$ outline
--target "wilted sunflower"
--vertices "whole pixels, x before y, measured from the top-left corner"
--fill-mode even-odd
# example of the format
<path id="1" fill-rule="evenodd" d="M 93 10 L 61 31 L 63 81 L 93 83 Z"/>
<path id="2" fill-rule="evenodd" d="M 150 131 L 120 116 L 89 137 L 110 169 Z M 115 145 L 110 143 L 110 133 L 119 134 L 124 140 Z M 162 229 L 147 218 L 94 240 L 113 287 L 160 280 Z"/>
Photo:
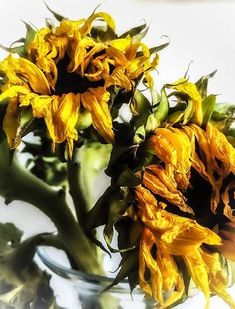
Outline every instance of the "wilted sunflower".
<path id="1" fill-rule="evenodd" d="M 35 32 L 33 39 L 27 45 L 25 57 L 17 57 L 11 53 L 7 58 L 0 62 L 0 71 L 7 77 L 0 96 L 0 100 L 9 99 L 8 106 L 3 125 L 9 144 L 13 149 L 19 142 L 18 133 L 20 122 L 20 109 L 31 106 L 34 118 L 44 118 L 47 127 L 55 148 L 56 143 L 67 141 L 70 156 L 72 155 L 73 141 L 78 139 L 78 133 L 76 127 L 80 114 L 84 109 L 90 113 L 93 126 L 107 142 L 112 143 L 114 138 L 109 104 L 110 100 L 110 91 L 114 86 L 121 91 L 131 91 L 135 86 L 137 80 L 145 74 L 146 80 L 151 87 L 152 81 L 149 73 L 157 64 L 158 56 L 151 61 L 149 48 L 141 42 L 132 39 L 130 35 L 118 38 L 114 31 L 115 27 L 114 21 L 108 13 L 93 13 L 89 18 L 76 21 L 71 21 L 64 18 L 57 27 L 46 27 Z M 91 35 L 94 20 L 105 22 L 108 28 L 114 32 L 114 39 L 104 41 Z"/>
<path id="2" fill-rule="evenodd" d="M 210 122 L 203 125 L 203 107 L 205 103 L 195 85 L 183 79 L 167 87 L 177 91 L 176 95 L 187 99 L 190 108 L 168 116 L 163 126 L 155 129 L 146 142 L 148 151 L 152 153 L 154 163 L 146 165 L 142 174 L 138 171 L 137 175 L 142 178 L 142 183 L 134 189 L 135 213 L 138 219 L 132 215 L 135 221 L 139 219 L 143 226 L 139 250 L 139 283 L 147 295 L 153 296 L 161 306 L 165 308 L 180 300 L 185 293 L 185 283 L 182 262 L 198 289 L 204 293 L 207 300 L 205 308 L 209 308 L 210 293 L 215 293 L 225 300 L 234 309 L 235 303 L 226 290 L 228 280 L 221 261 L 220 253 L 230 259 L 234 260 L 233 246 L 235 217 L 233 213 L 234 209 L 235 150 L 224 134 Z M 170 297 L 164 300 L 164 295 L 169 292 Z M 171 123 L 174 115 L 175 123 Z"/>

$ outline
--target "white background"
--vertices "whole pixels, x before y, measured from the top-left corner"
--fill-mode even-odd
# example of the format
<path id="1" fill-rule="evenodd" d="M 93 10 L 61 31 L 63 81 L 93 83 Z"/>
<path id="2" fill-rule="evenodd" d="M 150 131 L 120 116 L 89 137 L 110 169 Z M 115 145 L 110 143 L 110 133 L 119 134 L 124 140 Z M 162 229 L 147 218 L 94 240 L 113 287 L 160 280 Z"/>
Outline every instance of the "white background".
<path id="1" fill-rule="evenodd" d="M 159 65 L 155 80 L 156 85 L 159 89 L 161 84 L 172 82 L 184 75 L 190 62 L 193 61 L 189 72 L 190 78 L 194 81 L 202 75 L 207 74 L 216 69 L 219 69 L 209 86 L 211 93 L 220 94 L 219 98 L 220 102 L 235 102 L 234 86 L 235 82 L 235 2 L 226 0 L 222 1 L 215 1 L 165 0 L 105 0 L 99 10 L 110 12 L 117 21 L 117 28 L 120 33 L 133 26 L 140 24 L 144 18 L 150 25 L 150 29 L 145 42 L 152 46 L 165 42 L 160 36 L 167 35 L 170 39 L 171 43 L 169 47 L 161 52 Z M 45 17 L 52 17 L 41 0 L 0 0 L 0 43 L 7 46 L 24 35 L 25 29 L 21 19 L 30 22 L 39 28 L 43 26 Z M 19 202 L 15 202 L 8 206 L 4 206 L 0 199 L 0 222 L 14 221 L 25 233 L 25 237 L 40 232 L 53 231 L 54 227 L 49 220 L 32 207 Z M 91 0 L 48 0 L 47 4 L 54 10 L 71 19 L 76 19 L 88 16 L 101 1 Z M 179 308 L 203 308 L 203 299 L 199 297 Z M 213 297 L 211 308 L 227 308 L 225 304 Z M 0 58 L 4 57 L 5 53 L 0 50 Z M 75 309 L 70 300 L 70 309 Z"/>

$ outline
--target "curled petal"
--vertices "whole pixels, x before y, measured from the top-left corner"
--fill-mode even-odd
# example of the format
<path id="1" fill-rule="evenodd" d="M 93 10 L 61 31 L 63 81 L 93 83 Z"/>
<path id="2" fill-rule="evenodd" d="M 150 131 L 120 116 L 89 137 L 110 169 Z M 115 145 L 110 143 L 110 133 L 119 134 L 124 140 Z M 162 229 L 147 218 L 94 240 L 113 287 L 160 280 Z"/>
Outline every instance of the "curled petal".
<path id="1" fill-rule="evenodd" d="M 69 156 L 72 157 L 73 143 L 74 140 L 77 140 L 78 136 L 77 130 L 75 128 L 77 122 L 80 104 L 80 95 L 78 94 L 69 93 L 64 95 L 60 97 L 56 96 L 40 96 L 33 94 L 20 98 L 21 106 L 31 105 L 32 107 L 34 117 L 40 118 L 43 117 L 44 119 L 53 142 L 54 147 L 56 143 L 61 143 L 67 140 L 69 151 Z"/>
<path id="2" fill-rule="evenodd" d="M 91 113 L 93 124 L 96 129 L 104 138 L 107 142 L 113 143 L 114 137 L 113 131 L 112 128 L 112 119 L 108 106 L 108 102 L 110 98 L 110 93 L 106 91 L 104 87 L 99 87 L 97 88 L 91 88 L 86 92 L 82 94 L 81 95 L 81 102 L 84 107 Z"/>
<path id="3" fill-rule="evenodd" d="M 227 280 L 224 275 L 223 272 L 221 265 L 220 258 L 218 253 L 209 253 L 205 251 L 201 250 L 201 255 L 208 269 L 208 275 L 210 280 L 209 282 L 210 286 L 210 290 L 215 293 L 223 299 L 231 308 L 235 308 L 235 302 L 226 290 L 227 286 Z"/>
<path id="4" fill-rule="evenodd" d="M 209 309 L 210 297 L 209 277 L 208 276 L 208 268 L 201 255 L 199 251 L 195 250 L 183 257 L 187 267 L 191 275 L 193 280 L 196 285 L 204 294 L 206 298 L 206 302 L 205 309 Z"/>
<path id="5" fill-rule="evenodd" d="M 20 127 L 19 110 L 19 104 L 18 99 L 19 98 L 15 97 L 10 99 L 7 108 L 3 123 L 3 129 L 6 134 L 8 142 L 10 148 L 14 148 L 18 146 L 20 142 L 20 138 L 16 138 L 18 137 L 19 127 Z"/>
<path id="6" fill-rule="evenodd" d="M 187 95 L 189 99 L 189 103 L 193 105 L 193 109 L 189 111 L 193 113 L 194 123 L 195 123 L 200 126 L 202 123 L 202 100 L 200 95 L 195 84 L 192 83 L 183 78 L 170 85 L 169 86 L 169 87 Z M 185 115 L 187 119 L 189 115 Z"/>
<path id="7" fill-rule="evenodd" d="M 9 80 L 12 84 L 21 85 L 25 84 L 25 78 L 34 92 L 42 94 L 50 94 L 50 88 L 47 80 L 45 76 L 41 70 L 34 64 L 30 61 L 24 58 L 14 58 L 10 55 L 0 63 L 0 71 L 4 72 Z"/>
<path id="8" fill-rule="evenodd" d="M 92 26 L 92 22 L 96 19 L 98 19 L 106 22 L 109 27 L 113 30 L 115 29 L 115 23 L 111 15 L 108 14 L 104 12 L 100 12 L 98 13 L 92 14 L 85 22 L 83 26 L 80 29 L 80 33 L 83 35 L 85 35 L 90 32 Z"/>

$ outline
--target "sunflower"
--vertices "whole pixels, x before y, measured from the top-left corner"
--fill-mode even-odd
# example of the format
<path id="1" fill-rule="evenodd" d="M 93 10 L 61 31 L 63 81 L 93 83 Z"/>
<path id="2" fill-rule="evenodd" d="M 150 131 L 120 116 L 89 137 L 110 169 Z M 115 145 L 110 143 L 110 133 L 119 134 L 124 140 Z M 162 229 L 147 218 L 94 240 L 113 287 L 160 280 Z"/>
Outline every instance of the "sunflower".
<path id="1" fill-rule="evenodd" d="M 227 284 L 227 278 L 223 271 L 219 253 L 209 250 L 204 246 L 220 246 L 222 242 L 220 237 L 210 229 L 199 224 L 193 219 L 174 214 L 166 210 L 168 204 L 158 201 L 151 191 L 140 184 L 135 190 L 135 199 L 137 206 L 137 216 L 144 226 L 140 242 L 139 251 L 139 284 L 146 294 L 155 298 L 162 308 L 166 308 L 181 299 L 185 293 L 185 285 L 183 275 L 178 266 L 179 261 L 183 262 L 186 266 L 187 270 L 198 289 L 202 291 L 206 298 L 206 304 L 205 308 L 209 308 L 210 294 L 215 293 L 225 300 L 232 308 L 235 308 L 235 303 L 229 294 L 226 290 Z M 164 293 L 170 293 L 166 301 L 164 301 Z"/>
<path id="2" fill-rule="evenodd" d="M 57 143 L 67 142 L 69 155 L 72 156 L 73 146 L 74 141 L 78 139 L 78 132 L 76 128 L 80 113 L 86 110 L 91 116 L 93 126 L 102 137 L 109 143 L 113 143 L 114 135 L 109 103 L 110 103 L 111 92 L 113 88 L 126 92 L 131 91 L 135 86 L 138 80 L 144 75 L 148 84 L 152 87 L 153 83 L 149 72 L 157 65 L 158 55 L 151 61 L 149 48 L 141 42 L 134 40 L 128 35 L 103 41 L 92 36 L 91 31 L 95 20 L 106 22 L 108 28 L 114 32 L 115 26 L 114 20 L 109 14 L 101 12 L 92 14 L 89 18 L 75 21 L 63 19 L 57 27 L 46 27 L 38 30 L 31 41 L 27 45 L 26 57 L 17 57 L 12 52 L 7 58 L 0 62 L 0 71 L 6 78 L 6 82 L 2 88 L 1 101 L 8 98 L 8 106 L 3 125 L 10 147 L 15 148 L 19 143 L 18 133 L 20 125 L 20 110 L 31 107 L 34 118 L 43 118 L 53 143 L 53 149 Z"/>
<path id="3" fill-rule="evenodd" d="M 133 220 L 141 223 L 143 228 L 139 246 L 139 284 L 148 296 L 154 297 L 162 308 L 166 308 L 183 298 L 186 293 L 185 272 L 189 275 L 198 289 L 202 291 L 206 298 L 205 308 L 209 308 L 210 293 L 216 294 L 226 301 L 231 308 L 235 308 L 235 303 L 226 290 L 228 279 L 223 267 L 221 253 L 229 259 L 234 260 L 233 243 L 235 218 L 234 213 L 234 201 L 235 149 L 226 136 L 212 121 L 205 122 L 205 113 L 203 113 L 205 101 L 194 84 L 185 79 L 181 79 L 175 83 L 164 86 L 174 90 L 173 95 L 178 98 L 181 104 L 187 103 L 186 109 L 172 112 L 166 118 L 164 123 L 153 131 L 146 140 L 144 147 L 151 155 L 151 161 L 147 163 L 143 170 L 136 173 L 142 183 L 134 188 L 134 213 L 129 213 Z M 165 301 L 164 296 L 167 292 L 169 296 Z"/>

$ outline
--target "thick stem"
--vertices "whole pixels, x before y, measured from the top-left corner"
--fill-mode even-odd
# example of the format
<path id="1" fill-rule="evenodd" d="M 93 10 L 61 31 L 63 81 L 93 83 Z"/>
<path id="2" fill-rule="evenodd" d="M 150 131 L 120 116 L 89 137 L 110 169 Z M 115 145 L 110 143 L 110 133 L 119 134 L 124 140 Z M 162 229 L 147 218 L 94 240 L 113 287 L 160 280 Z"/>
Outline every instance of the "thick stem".
<path id="1" fill-rule="evenodd" d="M 81 189 L 79 178 L 80 172 L 80 165 L 78 162 L 70 161 L 68 164 L 67 172 L 68 176 L 69 188 L 70 193 L 73 200 L 74 205 L 78 221 L 82 227 L 84 224 L 84 217 L 86 213 L 87 213 L 89 209 Z"/>
<path id="2" fill-rule="evenodd" d="M 65 247 L 73 258 L 79 269 L 91 273 L 102 274 L 103 272 L 96 259 L 94 251 L 79 225 L 72 214 L 65 200 L 65 194 L 62 190 L 56 191 L 32 174 L 27 170 L 20 166 L 16 159 L 13 160 L 9 166 L 9 149 L 6 141 L 3 141 L 0 145 L 0 194 L 5 198 L 7 203 L 8 203 L 14 200 L 20 200 L 33 205 L 39 209 L 50 218 L 57 228 L 61 239 Z"/>

